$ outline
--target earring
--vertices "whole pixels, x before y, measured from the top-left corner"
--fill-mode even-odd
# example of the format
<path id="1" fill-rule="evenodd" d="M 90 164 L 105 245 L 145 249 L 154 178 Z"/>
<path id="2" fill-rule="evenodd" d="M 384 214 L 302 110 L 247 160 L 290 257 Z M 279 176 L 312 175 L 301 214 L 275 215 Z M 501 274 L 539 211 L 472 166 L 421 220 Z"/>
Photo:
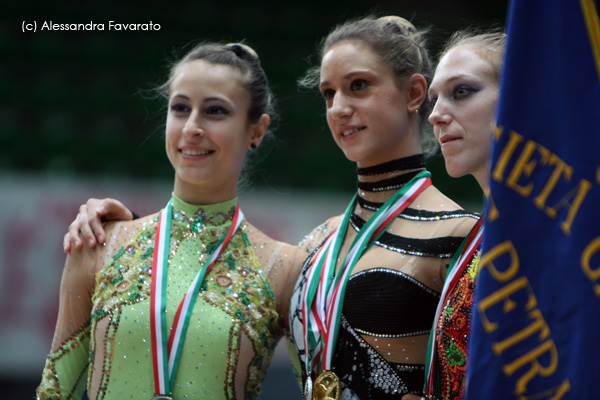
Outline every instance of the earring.
<path id="1" fill-rule="evenodd" d="M 258 146 L 254 143 L 251 143 L 250 148 L 251 146 L 251 150 L 255 150 L 257 147 Z"/>

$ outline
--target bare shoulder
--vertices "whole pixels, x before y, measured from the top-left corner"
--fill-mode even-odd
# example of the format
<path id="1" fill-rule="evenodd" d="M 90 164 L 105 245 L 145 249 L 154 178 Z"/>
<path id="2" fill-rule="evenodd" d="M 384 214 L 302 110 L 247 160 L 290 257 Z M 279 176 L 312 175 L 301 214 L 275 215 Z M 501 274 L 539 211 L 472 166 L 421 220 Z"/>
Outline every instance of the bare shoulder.
<path id="1" fill-rule="evenodd" d="M 331 230 L 338 226 L 342 221 L 344 216 L 345 215 L 342 214 L 335 216 L 328 219 L 313 230 L 322 229 L 324 228 L 328 230 Z"/>
<path id="2" fill-rule="evenodd" d="M 253 225 L 246 222 L 245 227 L 246 233 L 251 244 L 255 256 L 260 264 L 262 269 L 266 274 L 271 284 L 278 296 L 280 303 L 284 306 L 287 304 L 294 284 L 298 278 L 304 261 L 307 257 L 307 253 L 298 247 L 272 238 L 265 234 Z M 285 310 L 281 311 L 283 315 L 287 314 Z"/>
<path id="3" fill-rule="evenodd" d="M 299 247 L 309 253 L 313 251 L 317 246 L 321 244 L 324 239 L 328 236 L 335 227 L 339 226 L 343 219 L 343 215 L 338 215 L 328 219 L 324 222 L 316 227 L 312 230 L 303 238 L 299 244 Z"/>
<path id="4" fill-rule="evenodd" d="M 292 259 L 299 257 L 304 258 L 306 257 L 306 252 L 297 246 L 285 242 L 279 241 L 267 235 L 251 223 L 246 222 L 245 226 L 246 232 L 255 251 L 260 250 L 266 250 L 271 253 L 276 253 L 286 254 L 285 258 Z"/>
<path id="5" fill-rule="evenodd" d="M 441 225 L 441 230 L 444 235 L 453 236 L 466 236 L 479 218 L 479 214 L 466 210 L 460 205 L 433 186 L 430 186 L 415 200 L 416 206 L 422 209 L 440 213 L 440 215 L 446 215 L 449 217 L 440 219 Z"/>
<path id="6" fill-rule="evenodd" d="M 417 198 L 417 202 L 423 206 L 423 207 L 432 211 L 448 211 L 452 210 L 463 209 L 463 207 L 440 191 L 436 186 L 430 186 Z"/>

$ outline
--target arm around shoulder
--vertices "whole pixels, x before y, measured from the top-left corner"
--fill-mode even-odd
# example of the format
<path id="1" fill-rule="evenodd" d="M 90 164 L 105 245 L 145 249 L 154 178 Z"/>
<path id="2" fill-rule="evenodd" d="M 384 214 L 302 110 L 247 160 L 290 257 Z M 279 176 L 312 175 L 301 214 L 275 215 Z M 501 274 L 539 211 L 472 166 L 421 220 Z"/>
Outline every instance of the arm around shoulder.
<path id="1" fill-rule="evenodd" d="M 90 324 L 92 305 L 92 298 L 95 282 L 95 274 L 102 268 L 102 264 L 105 257 L 105 250 L 101 247 L 94 249 L 84 246 L 81 250 L 74 249 L 67 256 L 63 271 L 60 287 L 59 300 L 59 308 L 53 341 L 50 352 L 46 360 L 41 382 L 36 392 L 38 398 L 42 399 L 75 398 L 81 398 L 87 382 L 87 372 L 89 360 Z"/>

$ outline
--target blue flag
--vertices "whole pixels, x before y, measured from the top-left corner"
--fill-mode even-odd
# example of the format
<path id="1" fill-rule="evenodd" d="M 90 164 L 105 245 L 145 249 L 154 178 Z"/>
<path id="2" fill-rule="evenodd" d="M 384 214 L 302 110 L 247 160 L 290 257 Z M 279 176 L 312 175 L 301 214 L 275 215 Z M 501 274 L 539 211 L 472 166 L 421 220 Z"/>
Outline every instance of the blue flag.
<path id="1" fill-rule="evenodd" d="M 600 32 L 597 12 L 592 0 L 513 0 L 509 9 L 506 57 L 501 80 L 497 120 L 493 136 L 490 191 L 486 204 L 486 227 L 473 315 L 466 399 L 585 399 L 600 398 L 600 211 Z"/>

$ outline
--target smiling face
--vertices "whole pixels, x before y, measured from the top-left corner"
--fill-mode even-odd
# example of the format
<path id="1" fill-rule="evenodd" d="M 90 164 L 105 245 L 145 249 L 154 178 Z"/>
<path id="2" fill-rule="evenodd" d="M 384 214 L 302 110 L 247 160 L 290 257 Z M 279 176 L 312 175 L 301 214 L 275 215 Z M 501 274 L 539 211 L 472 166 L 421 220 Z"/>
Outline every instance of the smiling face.
<path id="1" fill-rule="evenodd" d="M 413 104 L 410 87 L 414 79 L 410 79 L 402 85 L 397 83 L 391 67 L 385 64 L 369 45 L 357 40 L 345 40 L 335 44 L 324 54 L 321 65 L 320 90 L 326 102 L 327 121 L 334 139 L 349 160 L 357 162 L 359 167 L 368 167 L 421 152 L 420 138 L 415 127 L 417 115 L 415 111 L 421 103 Z"/>
<path id="2" fill-rule="evenodd" d="M 480 55 L 476 47 L 467 44 L 454 47 L 440 60 L 429 90 L 429 97 L 434 105 L 429 121 L 433 124 L 435 136 L 441 146 L 448 174 L 453 177 L 457 177 L 472 174 L 483 189 L 487 181 L 491 135 L 498 95 L 498 83 L 490 63 Z"/>
<path id="3" fill-rule="evenodd" d="M 248 118 L 248 112 L 250 97 L 244 86 L 241 73 L 232 67 L 195 60 L 184 64 L 178 67 L 169 87 L 169 108 L 166 126 L 166 149 L 168 157 L 176 172 L 174 193 L 187 202 L 198 204 L 209 204 L 229 200 L 237 195 L 237 184 L 246 154 L 252 143 L 258 144 L 264 135 L 268 122 L 268 115 L 263 115 L 257 124 L 252 124 Z"/>

